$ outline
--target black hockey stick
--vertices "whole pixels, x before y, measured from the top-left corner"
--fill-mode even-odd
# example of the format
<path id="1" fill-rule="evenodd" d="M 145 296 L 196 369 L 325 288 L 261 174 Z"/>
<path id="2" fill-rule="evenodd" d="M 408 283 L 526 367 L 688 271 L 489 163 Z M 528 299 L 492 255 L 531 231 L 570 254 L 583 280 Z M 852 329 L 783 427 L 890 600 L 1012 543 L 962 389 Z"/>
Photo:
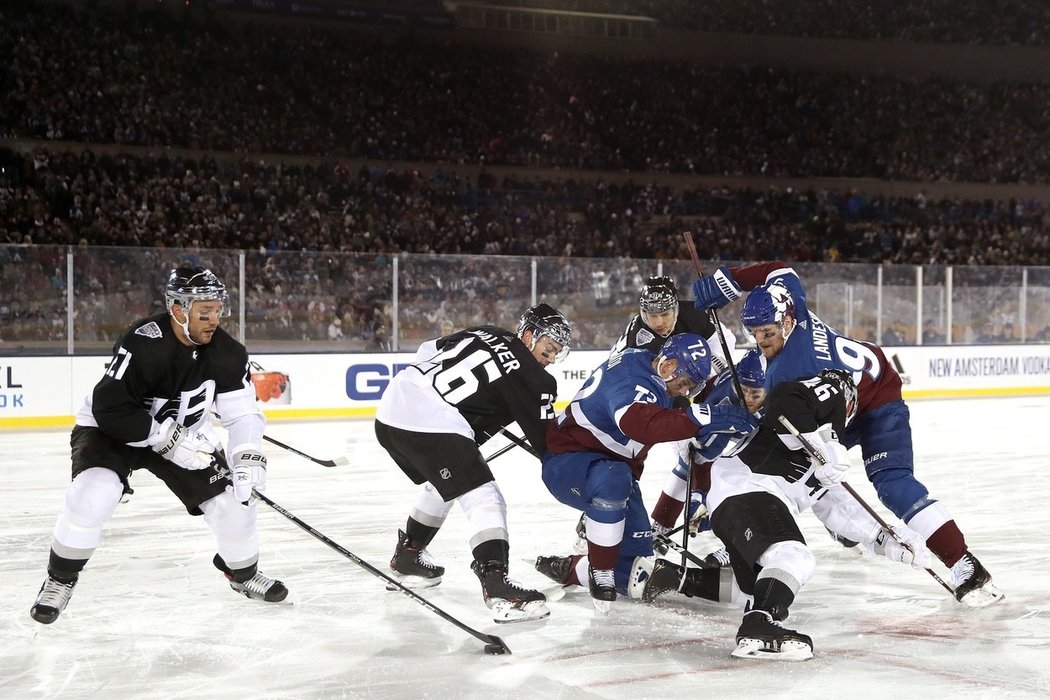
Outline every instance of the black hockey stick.
<path id="1" fill-rule="evenodd" d="M 332 540 L 254 488 L 252 494 L 312 536 L 350 560 L 373 575 L 385 581 L 389 590 L 396 589 L 424 607 L 486 644 L 484 649 L 487 654 L 510 654 L 511 650 L 500 637 L 478 631 L 453 617 L 410 589 L 406 588 L 394 579 Z"/>
<path id="2" fill-rule="evenodd" d="M 914 551 L 911 545 L 900 537 L 886 521 L 846 482 L 842 480 L 841 484 L 844 488 L 873 518 L 884 531 L 901 546 L 914 555 Z M 801 444 L 808 454 L 822 465 L 826 464 L 826 460 L 821 452 L 817 450 L 811 442 L 800 433 L 786 416 L 780 415 L 778 420 Z M 954 596 L 955 590 L 929 567 L 923 567 L 938 583 Z"/>
<path id="3" fill-rule="evenodd" d="M 716 309 L 710 309 L 709 313 L 719 339 L 724 356 L 730 370 L 735 389 L 740 401 L 746 405 L 745 398 L 732 356 L 729 349 Z M 703 270 L 691 232 L 685 231 L 683 237 L 692 260 L 696 274 L 700 277 L 704 276 Z"/>
<path id="4" fill-rule="evenodd" d="M 507 452 L 515 447 L 514 443 L 510 443 L 505 445 L 489 456 L 484 458 L 486 462 L 490 462 L 500 456 Z"/>
<path id="5" fill-rule="evenodd" d="M 515 445 L 521 448 L 538 459 L 540 458 L 532 446 L 524 439 L 516 435 L 505 429 L 501 429 L 500 432 L 503 435 Z M 510 448 L 509 444 L 506 448 Z"/>
<path id="6" fill-rule="evenodd" d="M 685 558 L 702 568 L 713 568 L 711 564 L 705 561 L 675 541 L 666 534 L 653 534 L 654 540 L 662 543 L 679 553 Z M 683 569 L 685 565 L 683 561 Z"/>
<path id="7" fill-rule="evenodd" d="M 332 467 L 349 465 L 349 461 L 345 456 L 341 456 L 335 459 L 320 459 L 299 450 L 275 439 L 267 435 L 263 435 L 263 439 L 271 443 L 324 467 Z"/>

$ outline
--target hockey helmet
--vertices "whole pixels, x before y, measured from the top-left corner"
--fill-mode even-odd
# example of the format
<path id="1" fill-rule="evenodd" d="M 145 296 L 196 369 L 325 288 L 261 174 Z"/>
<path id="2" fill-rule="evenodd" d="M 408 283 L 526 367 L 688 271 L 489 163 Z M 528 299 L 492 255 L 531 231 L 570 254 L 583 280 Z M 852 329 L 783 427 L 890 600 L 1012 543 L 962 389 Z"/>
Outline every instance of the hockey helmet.
<path id="1" fill-rule="evenodd" d="M 671 336 L 663 345 L 658 356 L 657 369 L 665 362 L 672 359 L 677 361 L 676 367 L 670 377 L 661 376 L 667 381 L 680 376 L 686 376 L 691 379 L 697 389 L 702 387 L 709 377 L 711 370 L 711 354 L 710 349 L 705 339 L 698 335 L 687 333 L 680 333 Z"/>
<path id="2" fill-rule="evenodd" d="M 641 290 L 639 301 L 641 311 L 647 313 L 661 313 L 671 310 L 677 310 L 679 304 L 677 284 L 668 276 L 650 276 L 646 280 Z"/>
<path id="3" fill-rule="evenodd" d="M 197 266 L 180 266 L 171 270 L 165 287 L 165 299 L 167 310 L 171 311 L 173 304 L 177 303 L 188 312 L 194 301 L 219 301 L 222 305 L 219 316 L 226 317 L 231 316 L 231 309 L 225 284 L 210 270 Z"/>
<path id="4" fill-rule="evenodd" d="M 744 387 L 757 388 L 764 388 L 765 384 L 765 361 L 760 352 L 753 348 L 746 353 L 736 365 L 736 372 L 741 385 Z"/>
<path id="5" fill-rule="evenodd" d="M 791 294 L 781 280 L 774 280 L 758 287 L 750 292 L 744 302 L 740 315 L 741 322 L 745 328 L 752 328 L 769 324 L 782 324 L 786 316 L 790 315 L 794 318 L 794 303 Z"/>
<path id="6" fill-rule="evenodd" d="M 845 400 L 846 415 L 845 426 L 849 426 L 857 414 L 859 406 L 857 385 L 854 380 L 852 374 L 843 369 L 830 368 L 819 371 L 818 376 L 837 387 Z"/>
<path id="7" fill-rule="evenodd" d="M 526 331 L 532 331 L 532 342 L 529 348 L 531 352 L 541 337 L 546 336 L 560 345 L 561 349 L 554 359 L 558 362 L 568 356 L 572 341 L 572 325 L 560 311 L 545 303 L 540 303 L 528 308 L 520 317 L 517 332 L 517 336 L 521 339 Z"/>

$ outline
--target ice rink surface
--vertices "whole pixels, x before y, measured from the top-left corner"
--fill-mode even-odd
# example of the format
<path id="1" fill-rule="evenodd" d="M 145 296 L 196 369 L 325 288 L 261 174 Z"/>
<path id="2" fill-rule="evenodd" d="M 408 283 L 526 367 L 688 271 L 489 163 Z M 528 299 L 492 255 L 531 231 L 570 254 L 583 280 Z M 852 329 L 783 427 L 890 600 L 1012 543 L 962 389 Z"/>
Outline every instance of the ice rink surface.
<path id="1" fill-rule="evenodd" d="M 1044 698 L 1050 696 L 1050 484 L 1046 454 L 1049 398 L 912 402 L 918 476 L 953 511 L 973 551 L 992 573 L 1007 600 L 987 609 L 961 608 L 927 573 L 847 551 L 830 539 L 810 512 L 801 525 L 818 559 L 818 572 L 793 605 L 788 625 L 813 636 L 816 657 L 805 663 L 732 660 L 739 608 L 675 596 L 651 606 L 621 599 L 607 618 L 595 617 L 589 597 L 581 588 L 550 604 L 551 618 L 542 622 L 496 625 L 487 614 L 470 562 L 463 514 L 455 508 L 430 550 L 447 571 L 442 585 L 421 592 L 433 603 L 478 630 L 502 636 L 514 654 L 486 656 L 479 641 L 407 598 L 260 503 L 261 569 L 289 585 L 293 605 L 269 605 L 234 594 L 211 564 L 214 546 L 201 518 L 190 518 L 160 482 L 144 471 L 133 476 L 134 495 L 119 507 L 62 617 L 50 627 L 34 622 L 27 613 L 44 576 L 52 528 L 69 476 L 68 431 L 0 432 L 5 508 L 0 520 L 0 698 L 404 698 L 554 698 L 813 697 Z M 269 444 L 269 497 L 350 551 L 384 570 L 416 490 L 375 443 L 370 420 L 326 423 L 273 423 L 267 434 L 323 459 L 345 454 L 351 465 L 326 469 Z M 509 504 L 512 576 L 527 585 L 549 586 L 530 564 L 537 555 L 569 553 L 578 514 L 553 500 L 540 481 L 537 461 L 517 448 L 493 461 L 493 470 Z M 652 453 L 641 486 L 651 508 L 672 462 L 663 445 Z M 857 465 L 850 483 L 888 518 Z M 715 547 L 705 534 L 690 545 L 700 554 Z M 499 437 L 482 450 L 487 456 L 501 446 Z"/>

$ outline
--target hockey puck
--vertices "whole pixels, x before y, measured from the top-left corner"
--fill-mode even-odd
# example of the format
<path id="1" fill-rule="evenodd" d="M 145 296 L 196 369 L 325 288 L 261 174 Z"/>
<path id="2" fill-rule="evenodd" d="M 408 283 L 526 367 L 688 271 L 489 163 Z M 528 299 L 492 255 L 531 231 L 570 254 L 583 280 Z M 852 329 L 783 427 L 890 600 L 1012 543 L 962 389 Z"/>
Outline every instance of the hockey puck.
<path id="1" fill-rule="evenodd" d="M 486 644 L 484 648 L 486 654 L 495 655 L 500 655 L 505 653 L 509 650 L 505 646 L 497 644 Z"/>

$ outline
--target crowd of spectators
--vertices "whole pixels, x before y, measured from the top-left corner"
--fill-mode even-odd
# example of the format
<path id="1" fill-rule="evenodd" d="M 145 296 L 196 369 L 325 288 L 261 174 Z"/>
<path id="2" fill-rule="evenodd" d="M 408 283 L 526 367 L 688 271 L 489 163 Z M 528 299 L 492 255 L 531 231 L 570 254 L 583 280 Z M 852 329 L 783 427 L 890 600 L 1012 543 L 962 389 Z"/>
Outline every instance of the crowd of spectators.
<path id="1" fill-rule="evenodd" d="M 296 25 L 180 24 L 148 14 L 121 15 L 13 0 L 0 8 L 0 51 L 6 58 L 0 77 L 0 137 L 378 159 L 732 175 L 870 177 L 898 180 L 1044 183 L 1049 181 L 1050 84 L 978 85 L 936 79 L 912 80 L 750 68 L 706 68 L 688 64 L 417 43 L 398 45 Z"/>
<path id="2" fill-rule="evenodd" d="M 896 0 L 736 0 L 477 0 L 482 4 L 531 7 L 586 12 L 649 16 L 668 26 L 714 32 L 857 39 L 880 39 L 992 45 L 1045 45 L 1050 42 L 1050 14 L 1045 3 L 1038 0 L 917 0 L 905 2 Z"/>

